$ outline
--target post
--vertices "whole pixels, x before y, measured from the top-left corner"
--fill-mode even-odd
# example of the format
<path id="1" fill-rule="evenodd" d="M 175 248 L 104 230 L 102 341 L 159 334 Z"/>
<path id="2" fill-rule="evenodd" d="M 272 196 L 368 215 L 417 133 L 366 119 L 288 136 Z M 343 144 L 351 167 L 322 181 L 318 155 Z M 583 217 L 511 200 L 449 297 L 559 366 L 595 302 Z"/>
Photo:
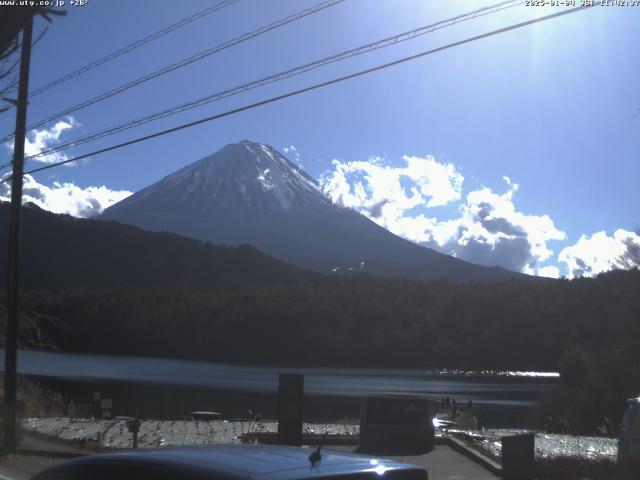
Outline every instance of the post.
<path id="1" fill-rule="evenodd" d="M 535 433 L 525 433 L 504 437 L 501 439 L 502 447 L 502 462 L 503 476 L 504 480 L 533 480 L 535 477 Z"/>
<path id="2" fill-rule="evenodd" d="M 25 25 L 22 35 L 21 59 L 15 130 L 10 212 L 9 216 L 7 301 L 6 312 L 7 318 L 5 338 L 4 405 L 4 453 L 15 454 L 17 446 L 16 427 L 16 388 L 17 366 L 17 340 L 18 322 L 19 264 L 21 221 L 22 193 L 24 165 L 24 152 L 26 129 L 26 121 L 28 98 L 28 85 L 33 21 L 32 17 Z"/>
<path id="3" fill-rule="evenodd" d="M 138 446 L 138 434 L 140 429 L 141 423 L 141 421 L 136 417 L 128 422 L 129 431 L 132 433 L 132 448 L 137 450 Z"/>
<path id="4" fill-rule="evenodd" d="M 279 374 L 279 381 L 278 404 L 278 443 L 288 445 L 298 446 L 302 445 L 302 433 L 304 390 L 304 376 L 300 374 Z"/>
<path id="5" fill-rule="evenodd" d="M 132 448 L 137 449 L 138 447 L 138 435 L 141 426 L 141 422 L 137 416 L 135 417 L 116 417 L 121 421 L 125 422 L 128 430 L 132 435 Z"/>

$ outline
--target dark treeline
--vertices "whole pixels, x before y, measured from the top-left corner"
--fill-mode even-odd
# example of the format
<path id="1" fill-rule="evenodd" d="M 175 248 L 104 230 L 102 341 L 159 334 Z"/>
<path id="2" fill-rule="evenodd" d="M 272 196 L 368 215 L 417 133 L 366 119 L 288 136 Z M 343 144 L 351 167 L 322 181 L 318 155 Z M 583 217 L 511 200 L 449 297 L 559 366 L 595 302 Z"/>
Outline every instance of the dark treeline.
<path id="1" fill-rule="evenodd" d="M 31 310 L 51 315 L 69 324 L 74 334 L 49 332 L 61 349 L 87 352 L 170 356 L 217 361 L 227 361 L 365 366 L 402 366 L 414 368 L 515 369 L 557 370 L 562 353 L 577 344 L 593 352 L 604 351 L 640 357 L 640 294 L 640 271 L 617 271 L 592 279 L 531 282 L 513 281 L 497 283 L 457 284 L 446 281 L 426 283 L 358 276 L 319 278 L 293 284 L 234 282 L 211 283 L 205 286 L 179 283 L 151 286 L 124 286 L 108 289 L 64 289 L 56 292 L 34 290 L 24 294 L 23 303 Z"/>
<path id="2" fill-rule="evenodd" d="M 24 210 L 22 263 L 23 309 L 30 322 L 23 345 L 42 344 L 42 338 L 66 351 L 187 358 L 214 361 L 262 364 L 517 370 L 560 370 L 562 377 L 558 389 L 549 395 L 543 415 L 555 417 L 555 425 L 591 431 L 604 424 L 615 424 L 624 409 L 624 398 L 640 393 L 640 270 L 614 271 L 594 279 L 558 280 L 516 280 L 501 282 L 458 284 L 445 281 L 427 283 L 360 276 L 324 276 L 304 271 L 274 259 L 251 247 L 220 247 L 166 233 L 153 233 L 116 223 L 76 219 L 30 206 Z M 0 250 L 6 250 L 6 229 L 0 231 Z M 0 205 L 0 222 L 6 222 L 7 205 Z M 0 271 L 7 259 L 0 255 Z"/>
<path id="3" fill-rule="evenodd" d="M 107 289 L 65 289 L 57 291 L 28 291 L 22 299 L 26 308 L 61 319 L 71 327 L 73 334 L 45 330 L 61 350 L 113 354 L 164 356 L 214 361 L 285 365 L 319 365 L 426 368 L 558 370 L 563 374 L 559 389 L 550 395 L 544 414 L 555 418 L 555 426 L 591 431 L 605 424 L 616 422 L 623 410 L 625 398 L 640 392 L 640 271 L 615 271 L 592 279 L 455 284 L 445 281 L 426 283 L 367 277 L 314 277 L 295 283 L 223 282 L 200 285 L 176 283 L 152 286 L 123 286 Z"/>

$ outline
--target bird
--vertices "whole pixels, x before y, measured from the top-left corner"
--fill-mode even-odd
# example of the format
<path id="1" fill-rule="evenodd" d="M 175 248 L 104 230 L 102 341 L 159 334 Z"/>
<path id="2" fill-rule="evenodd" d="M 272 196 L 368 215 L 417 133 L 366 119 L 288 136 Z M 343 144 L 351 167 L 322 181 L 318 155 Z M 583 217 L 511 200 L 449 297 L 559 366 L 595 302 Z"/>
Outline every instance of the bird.
<path id="1" fill-rule="evenodd" d="M 322 458 L 321 453 L 321 449 L 325 441 L 328 434 L 326 431 L 316 450 L 310 454 L 308 458 L 311 465 L 309 469 L 313 469 L 316 464 L 320 462 Z"/>

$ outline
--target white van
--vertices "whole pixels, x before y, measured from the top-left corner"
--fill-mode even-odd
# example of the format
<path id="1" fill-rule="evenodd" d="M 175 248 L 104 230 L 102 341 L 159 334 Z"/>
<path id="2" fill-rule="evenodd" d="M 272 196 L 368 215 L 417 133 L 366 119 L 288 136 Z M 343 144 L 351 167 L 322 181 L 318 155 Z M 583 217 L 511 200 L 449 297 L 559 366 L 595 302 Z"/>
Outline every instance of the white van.
<path id="1" fill-rule="evenodd" d="M 640 470 L 640 397 L 628 400 L 628 407 L 620 427 L 620 432 L 618 446 L 618 460 L 619 478 L 622 480 L 632 479 L 637 480 Z"/>

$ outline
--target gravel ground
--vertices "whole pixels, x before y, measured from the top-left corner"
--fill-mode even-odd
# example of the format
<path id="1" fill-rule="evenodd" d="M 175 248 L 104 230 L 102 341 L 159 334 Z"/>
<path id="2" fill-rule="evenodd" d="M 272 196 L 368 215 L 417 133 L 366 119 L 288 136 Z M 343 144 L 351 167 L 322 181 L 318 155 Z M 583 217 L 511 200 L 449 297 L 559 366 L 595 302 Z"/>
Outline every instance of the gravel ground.
<path id="1" fill-rule="evenodd" d="M 277 421 L 236 421 L 216 420 L 212 421 L 164 420 L 142 420 L 138 437 L 139 447 L 147 447 L 220 443 L 240 443 L 241 434 L 253 432 L 277 432 Z M 128 430 L 126 422 L 122 420 L 99 420 L 58 417 L 45 418 L 41 417 L 22 418 L 22 427 L 27 431 L 82 444 L 90 444 L 97 448 L 131 448 L 131 434 Z M 359 435 L 359 428 L 358 424 L 330 424 L 304 423 L 303 432 L 320 434 L 327 432 L 338 435 Z"/>
<path id="2" fill-rule="evenodd" d="M 217 420 L 212 421 L 166 420 L 143 420 L 139 432 L 139 447 L 147 447 L 220 443 L 240 443 L 240 436 L 247 433 L 277 432 L 277 421 L 266 420 L 253 422 Z M 25 430 L 95 448 L 129 448 L 131 444 L 131 434 L 128 430 L 126 422 L 122 420 L 99 420 L 62 417 L 31 417 L 22 419 L 22 426 Z M 539 431 L 536 435 L 536 455 L 541 458 L 570 457 L 579 457 L 593 459 L 609 458 L 615 459 L 617 451 L 617 439 L 602 437 L 588 437 L 540 433 Z M 501 437 L 526 432 L 526 430 L 506 429 L 486 429 L 481 431 L 473 432 L 471 438 L 477 446 L 498 459 L 501 454 Z M 351 423 L 304 423 L 303 428 L 304 433 L 319 434 L 326 432 L 336 435 L 359 435 L 359 425 Z"/>
<path id="3" fill-rule="evenodd" d="M 551 434 L 537 432 L 535 442 L 536 456 L 540 458 L 573 457 L 577 458 L 602 459 L 606 458 L 615 460 L 617 453 L 617 439 L 604 437 L 592 437 Z M 486 429 L 481 432 L 483 439 L 478 439 L 474 442 L 496 458 L 501 456 L 501 439 L 505 436 L 531 432 L 526 430 L 504 429 Z"/>

